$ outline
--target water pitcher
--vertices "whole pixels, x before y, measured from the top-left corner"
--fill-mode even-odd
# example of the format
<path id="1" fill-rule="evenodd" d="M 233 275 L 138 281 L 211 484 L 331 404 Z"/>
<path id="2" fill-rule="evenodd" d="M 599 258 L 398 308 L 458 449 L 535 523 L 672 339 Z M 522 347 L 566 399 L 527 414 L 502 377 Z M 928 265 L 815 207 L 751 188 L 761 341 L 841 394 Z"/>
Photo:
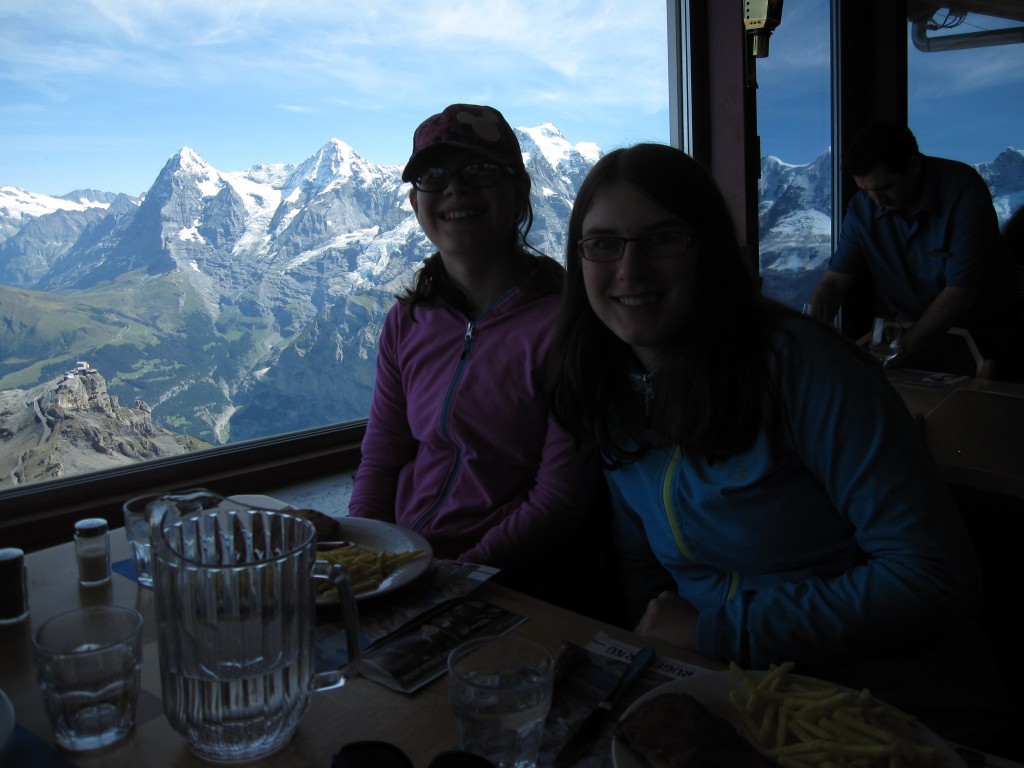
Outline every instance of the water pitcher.
<path id="1" fill-rule="evenodd" d="M 340 566 L 315 562 L 315 530 L 309 521 L 283 512 L 223 506 L 212 509 L 170 504 L 153 539 L 154 573 L 163 703 L 169 721 L 199 756 L 214 760 L 252 760 L 269 754 L 287 744 L 297 727 L 312 691 L 335 686 L 357 670 L 359 655 L 356 607 L 345 571 Z M 315 618 L 315 578 L 330 578 L 338 587 L 350 661 L 345 669 L 316 676 L 312 642 Z"/>

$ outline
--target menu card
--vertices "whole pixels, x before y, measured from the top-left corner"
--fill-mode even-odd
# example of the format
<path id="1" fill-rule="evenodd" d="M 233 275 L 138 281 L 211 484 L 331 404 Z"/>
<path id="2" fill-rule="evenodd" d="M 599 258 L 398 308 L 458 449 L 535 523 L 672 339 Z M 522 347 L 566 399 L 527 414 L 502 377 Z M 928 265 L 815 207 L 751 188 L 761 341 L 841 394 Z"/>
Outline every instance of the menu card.
<path id="1" fill-rule="evenodd" d="M 360 669 L 363 675 L 396 690 L 408 693 L 415 691 L 446 673 L 448 655 L 457 645 L 475 636 L 503 634 L 524 621 L 525 617 L 484 601 L 470 597 L 433 615 L 409 630 L 373 649 L 363 657 Z"/>
<path id="2" fill-rule="evenodd" d="M 428 572 L 415 582 L 389 594 L 359 602 L 360 646 L 363 653 L 359 671 L 365 676 L 398 691 L 413 692 L 445 673 L 448 652 L 464 640 L 477 635 L 502 634 L 523 621 L 525 617 L 478 599 L 469 598 L 472 592 L 498 572 L 496 568 L 436 559 Z M 314 635 L 319 671 L 341 668 L 348 661 L 345 632 L 340 620 L 332 619 L 332 607 L 323 607 Z"/>
<path id="3" fill-rule="evenodd" d="M 553 765 L 555 756 L 575 728 L 613 688 L 639 647 L 618 642 L 602 632 L 597 635 L 583 648 L 578 660 L 570 665 L 557 680 L 538 760 L 538 765 Z M 704 668 L 658 655 L 645 674 L 628 689 L 585 757 L 574 765 L 584 768 L 609 768 L 612 764 L 612 742 L 615 725 L 620 716 L 634 701 L 655 688 L 672 681 L 707 672 Z"/>
<path id="4" fill-rule="evenodd" d="M 894 384 L 906 384 L 924 387 L 938 388 L 947 387 L 965 380 L 969 376 L 956 374 L 903 368 L 886 369 L 886 375 L 889 381 Z"/>

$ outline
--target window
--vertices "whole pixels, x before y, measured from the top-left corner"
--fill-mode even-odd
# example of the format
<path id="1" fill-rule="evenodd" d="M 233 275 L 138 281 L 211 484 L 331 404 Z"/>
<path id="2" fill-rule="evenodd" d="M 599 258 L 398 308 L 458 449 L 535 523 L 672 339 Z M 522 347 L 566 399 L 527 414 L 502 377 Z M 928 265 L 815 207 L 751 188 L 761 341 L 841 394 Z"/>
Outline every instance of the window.
<path id="1" fill-rule="evenodd" d="M 797 308 L 807 301 L 828 262 L 832 247 L 830 221 L 833 215 L 830 193 L 833 179 L 829 159 L 831 137 L 829 23 L 830 0 L 788 0 L 781 23 L 772 36 L 769 57 L 757 61 L 759 133 L 761 137 L 760 222 L 760 263 L 764 294 Z M 1024 121 L 1024 102 L 1013 96 L 1024 90 L 1020 44 L 991 45 L 998 29 L 1010 40 L 1019 44 L 1024 26 L 1024 12 L 1008 9 L 1022 18 L 998 18 L 973 12 L 959 15 L 941 8 L 932 19 L 933 30 L 907 23 L 909 125 L 917 137 L 922 152 L 956 159 L 976 166 L 990 186 L 999 220 L 1003 224 L 1021 203 L 1018 190 L 1000 182 L 1012 176 L 1021 164 L 1021 126 Z M 955 38 L 984 40 L 982 47 L 958 48 Z"/>
<path id="2" fill-rule="evenodd" d="M 771 37 L 768 57 L 757 60 L 757 83 L 758 132 L 761 138 L 761 177 L 759 183 L 760 270 L 763 294 L 798 309 L 808 300 L 831 255 L 832 180 L 831 155 L 829 0 L 786 0 L 781 23 Z"/>
<path id="3" fill-rule="evenodd" d="M 1024 34 L 1024 7 L 1015 11 L 1020 19 L 1004 19 L 972 12 L 960 16 L 944 8 L 932 18 L 934 30 L 908 25 L 908 49 L 909 123 L 917 138 L 921 153 L 954 159 L 975 166 L 989 184 L 1000 225 L 1024 202 L 1010 181 L 1024 163 L 1024 100 L 1018 97 L 1024 90 L 1024 73 L 1020 67 Z M 994 42 L 1001 30 L 1010 43 L 961 48 L 957 46 Z"/>
<path id="4" fill-rule="evenodd" d="M 573 194 L 598 152 L 642 140 L 668 141 L 665 7 L 662 0 L 496 4 L 393 1 L 270 7 L 240 15 L 234 5 L 143 5 L 126 15 L 105 3 L 0 9 L 0 117 L 0 315 L 13 331 L 0 340 L 0 397 L 6 395 L 0 439 L 0 489 L 122 465 L 172 453 L 253 440 L 366 418 L 373 389 L 376 340 L 383 314 L 431 247 L 415 224 L 400 177 L 417 123 L 452 102 L 491 103 L 519 128 L 534 176 L 537 216 L 530 242 L 559 257 Z"/>

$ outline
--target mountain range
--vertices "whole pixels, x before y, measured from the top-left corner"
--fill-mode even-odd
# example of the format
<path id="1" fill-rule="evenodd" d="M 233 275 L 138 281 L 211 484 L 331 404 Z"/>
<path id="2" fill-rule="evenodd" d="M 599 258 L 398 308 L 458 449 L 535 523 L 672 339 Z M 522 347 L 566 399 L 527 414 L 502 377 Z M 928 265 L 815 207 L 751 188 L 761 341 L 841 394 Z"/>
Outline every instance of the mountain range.
<path id="1" fill-rule="evenodd" d="M 28 389 L 59 378 L 80 359 L 102 373 L 111 394 L 123 402 L 142 401 L 150 406 L 155 424 L 209 443 L 225 443 L 365 417 L 372 394 L 377 335 L 384 315 L 432 247 L 415 220 L 401 176 L 402 167 L 370 163 L 342 141 L 333 139 L 300 164 L 258 165 L 241 172 L 220 172 L 187 147 L 172 155 L 142 198 L 84 190 L 55 198 L 0 186 L 0 379 L 0 390 Z M 577 188 L 601 152 L 593 143 L 571 146 L 552 125 L 517 131 L 533 181 L 535 218 L 529 241 L 542 251 L 558 255 L 563 248 L 561 232 Z"/>
<path id="2" fill-rule="evenodd" d="M 261 164 L 239 172 L 219 171 L 188 147 L 172 155 L 143 197 L 82 189 L 57 198 L 0 185 L 0 390 L 29 389 L 58 380 L 81 359 L 97 370 L 116 399 L 148 404 L 154 425 L 209 443 L 226 443 L 365 417 L 372 394 L 377 337 L 384 315 L 432 247 L 415 220 L 399 166 L 373 164 L 341 140 L 332 139 L 300 164 Z M 762 159 L 760 187 L 761 269 L 768 294 L 799 306 L 827 261 L 830 252 L 831 156 L 828 150 L 809 165 L 789 165 L 771 156 Z M 591 143 L 570 144 L 552 124 L 516 129 L 533 182 L 534 223 L 530 243 L 561 260 L 564 249 L 564 231 L 576 190 L 603 150 Z M 1009 148 L 978 168 L 990 186 L 1001 221 L 1024 202 L 1024 152 Z"/>

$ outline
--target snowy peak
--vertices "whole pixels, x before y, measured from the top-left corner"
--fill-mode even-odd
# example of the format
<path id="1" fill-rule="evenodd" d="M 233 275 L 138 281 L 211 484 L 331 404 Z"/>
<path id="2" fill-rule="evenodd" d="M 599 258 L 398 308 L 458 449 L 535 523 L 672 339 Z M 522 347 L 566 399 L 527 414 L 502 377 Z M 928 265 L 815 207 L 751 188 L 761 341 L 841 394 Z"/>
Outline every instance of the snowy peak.
<path id="1" fill-rule="evenodd" d="M 197 152 L 186 146 L 170 159 L 165 169 L 181 182 L 194 184 L 200 191 L 203 197 L 215 197 L 226 182 L 219 171 L 201 157 Z"/>
<path id="2" fill-rule="evenodd" d="M 107 192 L 93 189 L 79 189 L 58 197 L 61 199 L 81 204 L 90 207 L 105 208 L 122 195 L 118 193 Z"/>
<path id="3" fill-rule="evenodd" d="M 600 158 L 601 152 L 597 145 L 589 142 L 582 142 L 574 146 L 570 144 L 555 126 L 551 122 L 546 122 L 535 128 L 518 127 L 517 132 L 525 155 L 529 157 L 535 150 L 553 167 L 557 168 L 573 161 L 574 157 L 581 157 L 591 165 Z"/>
<path id="4" fill-rule="evenodd" d="M 379 169 L 387 167 L 374 164 L 364 159 L 348 144 L 336 138 L 333 138 L 312 156 L 297 167 L 288 185 L 290 189 L 301 189 L 313 194 L 328 192 L 337 187 L 353 182 L 358 186 L 366 186 L 381 178 Z"/>
<path id="5" fill-rule="evenodd" d="M 19 219 L 23 216 L 32 218 L 52 213 L 58 210 L 84 211 L 90 208 L 108 208 L 110 200 L 103 201 L 89 198 L 83 193 L 74 193 L 61 197 L 55 197 L 43 194 L 29 192 L 13 186 L 0 186 L 0 212 L 4 216 Z M 106 195 L 110 193 L 94 193 L 98 195 Z M 80 199 L 71 199 L 73 195 Z"/>
<path id="6" fill-rule="evenodd" d="M 1016 193 L 1017 205 L 1022 201 L 1018 200 L 1024 193 L 1024 151 L 1015 149 L 1011 147 L 1004 150 L 991 162 L 981 164 L 976 167 L 990 188 L 995 198 Z"/>
<path id="7" fill-rule="evenodd" d="M 192 149 L 186 146 L 181 149 L 177 154 L 178 168 L 184 172 L 199 175 L 209 175 L 210 171 L 212 167 L 196 152 Z"/>

